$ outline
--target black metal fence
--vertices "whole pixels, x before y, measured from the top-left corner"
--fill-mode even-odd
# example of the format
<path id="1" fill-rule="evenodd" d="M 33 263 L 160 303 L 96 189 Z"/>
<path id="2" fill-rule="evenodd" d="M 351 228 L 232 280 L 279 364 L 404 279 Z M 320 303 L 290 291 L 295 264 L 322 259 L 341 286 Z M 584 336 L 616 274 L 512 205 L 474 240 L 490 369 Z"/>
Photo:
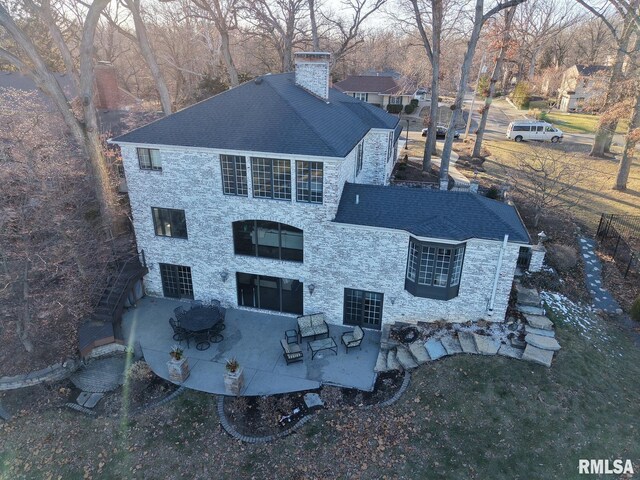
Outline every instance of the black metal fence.
<path id="1" fill-rule="evenodd" d="M 599 242 L 599 249 L 605 253 L 610 254 L 626 279 L 630 275 L 640 275 L 640 215 L 628 215 L 602 214 L 598 227 L 596 237 Z"/>

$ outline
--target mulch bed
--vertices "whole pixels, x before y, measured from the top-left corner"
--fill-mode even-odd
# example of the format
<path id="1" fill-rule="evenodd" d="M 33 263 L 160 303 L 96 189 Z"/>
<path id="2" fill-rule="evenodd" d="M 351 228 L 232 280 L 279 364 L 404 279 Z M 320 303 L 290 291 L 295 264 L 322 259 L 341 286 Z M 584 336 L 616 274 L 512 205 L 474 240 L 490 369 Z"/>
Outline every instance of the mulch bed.
<path id="1" fill-rule="evenodd" d="M 407 181 L 412 182 L 439 183 L 439 169 L 434 167 L 428 172 L 423 172 L 422 167 L 422 160 L 409 160 L 405 162 L 401 161 L 396 164 L 392 173 L 392 177 L 395 178 L 396 182 L 402 182 Z"/>
<path id="2" fill-rule="evenodd" d="M 229 422 L 237 432 L 242 435 L 255 437 L 275 435 L 289 428 L 304 416 L 310 414 L 303 400 L 305 392 L 259 397 L 233 397 L 225 398 L 224 407 L 224 412 Z M 373 392 L 364 392 L 359 390 L 338 387 L 326 386 L 314 392 L 320 395 L 327 409 L 336 410 L 376 405 L 392 398 L 402 385 L 404 377 L 402 373 L 394 371 L 379 374 Z"/>
<path id="3" fill-rule="evenodd" d="M 152 373 L 151 375 L 144 378 L 138 378 L 130 377 L 127 383 L 123 386 L 111 392 L 107 393 L 94 410 L 100 414 L 116 416 L 120 414 L 124 408 L 131 412 L 135 411 L 158 402 L 172 393 L 178 388 L 178 386 L 159 377 Z M 72 394 L 69 401 L 76 401 Z M 76 388 L 75 394 L 79 393 Z"/>

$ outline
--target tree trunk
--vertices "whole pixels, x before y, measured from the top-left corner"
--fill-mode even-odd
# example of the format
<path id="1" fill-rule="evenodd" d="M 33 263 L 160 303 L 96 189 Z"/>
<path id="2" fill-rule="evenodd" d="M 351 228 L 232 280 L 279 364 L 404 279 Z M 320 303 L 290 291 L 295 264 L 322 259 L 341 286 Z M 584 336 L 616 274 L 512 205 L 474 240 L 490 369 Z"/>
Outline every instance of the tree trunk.
<path id="1" fill-rule="evenodd" d="M 22 290 L 21 294 L 23 307 L 22 318 L 18 321 L 16 330 L 19 338 L 25 349 L 29 353 L 33 353 L 33 345 L 28 336 L 28 327 L 30 322 L 29 301 L 28 276 L 30 262 L 26 259 L 22 279 Z"/>
<path id="2" fill-rule="evenodd" d="M 510 38 L 510 30 L 516 7 L 512 7 L 506 11 L 505 16 L 504 32 L 503 32 L 501 45 L 490 81 L 488 96 L 485 99 L 484 107 L 482 111 L 480 122 L 477 131 L 472 157 L 479 157 L 481 152 L 482 143 L 491 104 L 495 94 L 496 84 L 500 78 L 502 67 L 507 50 Z"/>
<path id="3" fill-rule="evenodd" d="M 239 85 L 238 73 L 233 60 L 230 49 L 230 43 L 228 31 L 225 29 L 219 29 L 221 40 L 221 46 L 222 54 L 225 65 L 229 77 L 231 88 Z"/>
<path id="4" fill-rule="evenodd" d="M 315 12 L 315 0 L 308 0 L 309 12 L 311 30 L 312 40 L 312 49 L 315 53 L 320 51 L 320 46 L 316 19 Z"/>
<path id="5" fill-rule="evenodd" d="M 636 80 L 636 93 L 634 106 L 631 118 L 629 122 L 624 150 L 619 163 L 616 181 L 614 188 L 618 190 L 626 190 L 628 179 L 633 160 L 636 155 L 636 148 L 638 133 L 640 130 L 640 80 Z"/>
<path id="6" fill-rule="evenodd" d="M 431 92 L 430 117 L 428 131 L 423 158 L 423 172 L 430 172 L 432 155 L 436 152 L 436 143 L 439 89 L 439 80 L 440 70 L 439 65 L 441 46 L 441 37 L 443 14 L 443 9 L 442 0 L 433 0 L 432 3 L 432 54 L 431 59 L 432 71 Z"/>
<path id="7" fill-rule="evenodd" d="M 476 0 L 475 15 L 473 26 L 463 61 L 458 89 L 456 95 L 451 119 L 445 139 L 441 159 L 440 178 L 441 188 L 448 180 L 448 173 L 454 135 L 455 127 L 461 112 L 464 98 L 467 89 L 467 85 L 470 69 L 483 23 L 483 0 Z"/>
<path id="8" fill-rule="evenodd" d="M 170 95 L 163 75 L 160 69 L 155 55 L 151 47 L 147 32 L 146 27 L 143 21 L 140 9 L 140 0 L 127 0 L 127 6 L 131 12 L 134 23 L 137 38 L 141 53 L 145 60 L 150 70 L 152 76 L 156 85 L 163 111 L 167 115 L 172 114 L 172 105 Z"/>
<path id="9" fill-rule="evenodd" d="M 611 75 L 608 82 L 603 109 L 603 114 L 616 102 L 615 100 L 618 95 L 619 85 L 622 78 L 622 71 L 628 48 L 631 35 L 634 29 L 632 19 L 626 18 L 624 24 L 622 34 L 617 43 L 617 49 Z M 604 114 L 598 123 L 597 129 L 595 133 L 594 141 L 589 155 L 593 157 L 604 157 L 605 153 L 609 153 L 613 137 L 618 123 L 618 119 L 605 119 Z"/>

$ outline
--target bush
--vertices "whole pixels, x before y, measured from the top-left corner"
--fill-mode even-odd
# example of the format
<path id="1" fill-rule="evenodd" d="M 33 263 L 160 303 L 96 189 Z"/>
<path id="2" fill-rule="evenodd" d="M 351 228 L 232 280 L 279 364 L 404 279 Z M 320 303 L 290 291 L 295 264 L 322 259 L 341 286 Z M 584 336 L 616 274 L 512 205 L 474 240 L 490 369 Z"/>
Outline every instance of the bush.
<path id="1" fill-rule="evenodd" d="M 406 114 L 410 114 L 414 112 L 416 108 L 416 106 L 411 103 L 406 105 L 405 104 L 404 111 Z"/>
<path id="2" fill-rule="evenodd" d="M 548 264 L 559 272 L 567 272 L 576 266 L 578 261 L 578 254 L 575 248 L 567 245 L 563 245 L 549 245 L 547 248 L 546 260 Z"/>
<path id="3" fill-rule="evenodd" d="M 640 322 L 640 295 L 633 303 L 631 307 L 630 314 L 632 319 L 636 321 Z"/>
<path id="4" fill-rule="evenodd" d="M 521 109 L 526 109 L 529 107 L 530 97 L 530 85 L 526 82 L 522 81 L 517 83 L 511 95 L 511 99 L 516 106 Z"/>
<path id="5" fill-rule="evenodd" d="M 392 104 L 388 104 L 386 108 L 388 112 L 394 114 L 398 114 L 402 112 L 403 106 L 404 105 Z"/>
<path id="6" fill-rule="evenodd" d="M 412 105 L 416 108 L 417 108 L 419 104 L 419 100 L 414 98 L 414 99 L 411 100 L 410 103 Z"/>
<path id="7" fill-rule="evenodd" d="M 487 191 L 486 196 L 488 198 L 497 200 L 501 198 L 500 190 L 499 188 L 495 186 L 491 186 Z"/>

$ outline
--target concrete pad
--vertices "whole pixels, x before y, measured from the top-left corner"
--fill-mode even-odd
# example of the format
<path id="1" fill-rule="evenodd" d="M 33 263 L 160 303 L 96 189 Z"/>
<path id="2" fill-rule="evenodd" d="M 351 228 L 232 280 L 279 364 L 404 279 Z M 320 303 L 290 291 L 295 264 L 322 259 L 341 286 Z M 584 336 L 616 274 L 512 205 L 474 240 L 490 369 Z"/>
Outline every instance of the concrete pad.
<path id="1" fill-rule="evenodd" d="M 397 358 L 397 355 L 395 350 L 390 350 L 388 351 L 387 360 L 387 366 L 388 370 L 400 370 L 402 367 L 400 363 Z"/>
<path id="2" fill-rule="evenodd" d="M 473 332 L 473 336 L 476 348 L 479 354 L 488 355 L 495 355 L 498 351 L 500 344 L 499 340 L 493 338 L 489 336 L 479 335 Z"/>
<path id="3" fill-rule="evenodd" d="M 559 350 L 561 347 L 555 338 L 543 336 L 532 334 L 526 334 L 525 340 L 528 344 L 538 348 L 546 350 L 555 351 Z"/>
<path id="4" fill-rule="evenodd" d="M 412 355 L 407 348 L 403 346 L 397 347 L 396 356 L 397 359 L 404 369 L 411 369 L 419 367 Z"/>
<path id="5" fill-rule="evenodd" d="M 523 350 L 512 346 L 507 344 L 502 344 L 498 351 L 498 355 L 505 356 L 511 358 L 521 359 L 523 355 Z"/>
<path id="6" fill-rule="evenodd" d="M 409 345 L 409 350 L 415 359 L 418 364 L 422 364 L 427 362 L 431 360 L 423 344 L 419 342 L 414 342 Z"/>
<path id="7" fill-rule="evenodd" d="M 445 348 L 448 355 L 458 354 L 463 352 L 462 348 L 458 339 L 452 336 L 448 336 L 441 338 L 441 342 Z"/>
<path id="8" fill-rule="evenodd" d="M 530 344 L 528 344 L 522 355 L 522 360 L 531 361 L 545 366 L 550 367 L 552 362 L 553 357 L 553 353 L 552 351 L 540 349 Z"/>
<path id="9" fill-rule="evenodd" d="M 470 332 L 466 332 L 460 331 L 462 332 L 458 332 L 458 338 L 462 349 L 464 353 L 472 354 L 476 354 L 478 353 L 473 336 Z"/>
<path id="10" fill-rule="evenodd" d="M 374 369 L 374 372 L 379 373 L 388 371 L 387 362 L 388 351 L 386 350 L 380 350 L 378 355 Z"/>
<path id="11" fill-rule="evenodd" d="M 425 342 L 424 346 L 429 356 L 432 360 L 436 360 L 442 357 L 447 355 L 446 350 L 443 345 L 439 340 L 435 339 L 430 339 Z"/>
<path id="12" fill-rule="evenodd" d="M 544 316 L 546 312 L 543 308 L 533 306 L 523 305 L 518 305 L 518 309 L 521 313 L 526 314 L 539 315 Z"/>
<path id="13" fill-rule="evenodd" d="M 548 317 L 544 316 L 525 314 L 525 317 L 528 323 L 531 327 L 546 330 L 553 330 L 554 325 L 549 319 Z"/>
<path id="14" fill-rule="evenodd" d="M 555 337 L 555 331 L 553 330 L 548 330 L 535 328 L 528 325 L 525 325 L 525 330 L 526 334 L 532 334 L 549 337 Z"/>
<path id="15" fill-rule="evenodd" d="M 526 288 L 519 284 L 517 284 L 516 287 L 517 297 L 517 301 L 518 305 L 527 306 L 540 307 L 540 298 L 537 290 L 533 288 Z"/>

